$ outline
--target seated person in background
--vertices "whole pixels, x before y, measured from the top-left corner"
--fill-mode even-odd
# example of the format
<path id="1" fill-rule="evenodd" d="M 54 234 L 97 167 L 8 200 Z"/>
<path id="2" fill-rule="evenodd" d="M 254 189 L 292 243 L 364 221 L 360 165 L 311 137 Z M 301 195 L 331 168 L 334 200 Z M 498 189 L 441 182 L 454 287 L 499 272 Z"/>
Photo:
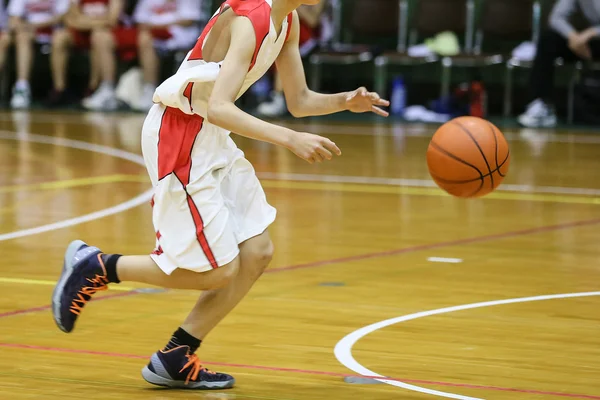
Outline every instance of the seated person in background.
<path id="1" fill-rule="evenodd" d="M 143 72 L 144 86 L 142 96 L 139 103 L 133 107 L 141 111 L 148 111 L 153 105 L 152 97 L 158 84 L 160 70 L 158 52 L 163 51 L 188 50 L 192 48 L 200 35 L 200 27 L 202 0 L 139 0 L 133 16 L 138 28 L 138 56 Z"/>
<path id="2" fill-rule="evenodd" d="M 299 37 L 300 51 L 302 58 L 306 57 L 317 47 L 320 42 L 329 40 L 329 30 L 321 28 L 329 21 L 323 18 L 328 2 L 327 0 L 322 0 L 318 5 L 302 5 L 297 10 L 300 22 L 300 35 Z M 260 104 L 257 110 L 260 114 L 269 117 L 275 117 L 285 115 L 287 111 L 281 80 L 276 69 L 274 69 L 274 90 L 271 96 L 271 101 Z"/>
<path id="3" fill-rule="evenodd" d="M 7 11 L 9 18 L 9 29 L 14 35 L 14 40 L 16 51 L 17 81 L 13 90 L 13 95 L 11 101 L 11 107 L 15 109 L 29 108 L 31 101 L 31 93 L 29 81 L 34 56 L 33 49 L 34 41 L 38 43 L 49 43 L 54 27 L 61 22 L 69 7 L 69 0 L 9 0 Z"/>
<path id="4" fill-rule="evenodd" d="M 3 70 L 9 45 L 10 45 L 11 41 L 10 35 L 7 31 L 8 26 L 7 25 L 7 18 L 6 13 L 4 9 L 4 2 L 0 0 L 0 73 L 3 73 Z"/>
<path id="5" fill-rule="evenodd" d="M 551 100 L 554 84 L 555 59 L 562 58 L 567 62 L 571 61 L 600 59 L 600 41 L 595 40 L 600 34 L 600 0 L 558 0 L 553 9 L 550 18 L 550 29 L 541 36 L 538 46 L 530 80 L 533 101 L 529 105 L 525 113 L 518 117 L 519 124 L 528 127 L 552 127 L 556 125 L 557 119 Z M 569 19 L 578 9 L 581 11 L 589 23 L 589 28 L 579 32 L 569 23 Z"/>
<path id="6" fill-rule="evenodd" d="M 68 55 L 68 51 L 73 46 L 90 50 L 90 76 L 89 91 L 94 93 L 84 99 L 82 103 L 85 108 L 92 110 L 115 110 L 118 104 L 115 93 L 115 88 L 117 56 L 116 51 L 136 48 L 137 36 L 135 29 L 127 25 L 123 12 L 124 8 L 124 0 L 74 0 L 65 18 L 67 28 L 55 31 L 53 39 L 53 49 L 51 57 L 51 63 L 54 85 L 54 92 L 51 102 L 55 104 L 59 104 L 65 101 L 66 78 Z"/>

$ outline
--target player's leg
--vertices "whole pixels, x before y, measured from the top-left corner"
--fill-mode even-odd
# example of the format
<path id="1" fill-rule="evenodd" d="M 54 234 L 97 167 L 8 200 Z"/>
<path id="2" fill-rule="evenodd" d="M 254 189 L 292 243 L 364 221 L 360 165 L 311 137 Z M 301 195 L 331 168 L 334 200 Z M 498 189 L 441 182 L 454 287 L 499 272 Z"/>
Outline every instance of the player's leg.
<path id="1" fill-rule="evenodd" d="M 0 32 L 0 73 L 3 69 L 5 64 L 7 52 L 9 47 L 11 43 L 11 37 L 9 33 L 7 32 Z"/>
<path id="2" fill-rule="evenodd" d="M 150 29 L 145 28 L 138 31 L 138 49 L 139 59 L 143 74 L 143 79 L 144 83 L 142 97 L 136 107 L 138 110 L 148 110 L 153 104 L 152 98 L 158 82 L 160 69 L 159 68 L 159 59 L 154 44 L 155 40 Z"/>
<path id="3" fill-rule="evenodd" d="M 11 102 L 11 108 L 20 109 L 29 108 L 31 101 L 31 93 L 29 81 L 33 58 L 33 50 L 34 32 L 27 29 L 17 29 L 15 33 L 16 62 L 17 72 L 17 81 L 14 87 Z"/>
<path id="4" fill-rule="evenodd" d="M 100 78 L 100 83 L 97 90 L 89 97 L 83 100 L 83 106 L 88 109 L 95 110 L 113 110 L 117 108 L 117 103 L 114 85 L 116 76 L 116 55 L 115 50 L 116 42 L 112 31 L 108 29 L 94 29 L 91 34 L 91 48 L 92 60 L 98 68 L 98 74 Z"/>
<path id="5" fill-rule="evenodd" d="M 247 294 L 255 283 L 260 277 L 271 261 L 274 249 L 269 235 L 267 231 L 246 241 L 240 245 L 240 267 L 238 273 L 228 285 L 222 288 L 203 292 L 193 309 L 180 327 L 198 340 L 203 340 L 208 334 L 226 315 L 230 313 Z"/>
<path id="6" fill-rule="evenodd" d="M 170 340 L 164 348 L 153 355 L 148 366 L 143 369 L 142 373 L 144 378 L 149 382 L 155 384 L 174 387 L 185 386 L 185 381 L 178 368 L 185 374 L 191 373 L 188 368 L 180 368 L 183 362 L 187 363 L 187 358 L 194 354 L 207 334 L 227 315 L 231 312 L 248 293 L 270 262 L 273 252 L 273 245 L 266 230 L 264 233 L 248 240 L 240 245 L 240 255 L 236 259 L 240 264 L 238 273 L 227 285 L 221 288 L 204 291 L 184 322 L 173 334 Z M 214 374 L 207 371 L 201 371 L 196 378 L 186 385 L 191 388 L 227 388 L 234 385 L 234 378 L 229 375 L 221 373 Z"/>

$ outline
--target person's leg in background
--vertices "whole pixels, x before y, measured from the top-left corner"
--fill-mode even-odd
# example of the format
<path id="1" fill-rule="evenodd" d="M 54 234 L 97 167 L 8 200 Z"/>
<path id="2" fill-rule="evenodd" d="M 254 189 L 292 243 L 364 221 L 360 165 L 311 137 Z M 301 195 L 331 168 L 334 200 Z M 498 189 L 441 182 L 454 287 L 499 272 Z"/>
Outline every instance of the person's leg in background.
<path id="1" fill-rule="evenodd" d="M 50 64 L 53 81 L 53 89 L 49 96 L 48 102 L 50 106 L 56 106 L 66 104 L 66 82 L 68 62 L 69 55 L 69 51 L 73 44 L 74 40 L 72 32 L 63 28 L 54 30 L 51 43 L 52 47 L 50 58 Z"/>
<path id="2" fill-rule="evenodd" d="M 141 28 L 138 32 L 137 44 L 138 48 L 138 55 L 143 74 L 143 81 L 144 83 L 140 101 L 134 108 L 140 111 L 148 111 L 153 104 L 152 98 L 158 84 L 160 70 L 159 63 L 159 59 L 154 44 L 155 40 L 151 29 L 147 28 Z"/>
<path id="3" fill-rule="evenodd" d="M 529 104 L 525 113 L 519 116 L 518 120 L 520 124 L 529 127 L 551 127 L 556 125 L 557 119 L 554 109 L 552 99 L 554 88 L 555 62 L 557 58 L 562 58 L 567 62 L 579 59 L 569 48 L 567 39 L 562 36 L 558 33 L 552 30 L 548 30 L 540 37 L 530 79 L 530 88 L 533 101 Z"/>
<path id="4" fill-rule="evenodd" d="M 95 110 L 113 110 L 117 108 L 117 101 L 115 93 L 116 66 L 117 60 L 116 51 L 116 39 L 111 29 L 94 29 L 91 34 L 91 54 L 90 61 L 95 64 L 91 68 L 92 72 L 96 67 L 100 83 L 97 90 L 90 96 L 84 99 L 82 103 L 86 109 Z"/>
<path id="5" fill-rule="evenodd" d="M 15 32 L 16 65 L 17 67 L 17 81 L 14 86 L 13 93 L 11 100 L 11 107 L 14 109 L 24 109 L 29 107 L 31 103 L 31 93 L 29 80 L 33 59 L 33 44 L 35 37 L 35 32 L 29 28 L 28 24 L 23 24 L 18 26 Z"/>
<path id="6" fill-rule="evenodd" d="M 9 33 L 0 31 L 0 72 L 2 72 L 5 65 L 7 53 L 10 45 L 11 43 L 11 37 Z"/>

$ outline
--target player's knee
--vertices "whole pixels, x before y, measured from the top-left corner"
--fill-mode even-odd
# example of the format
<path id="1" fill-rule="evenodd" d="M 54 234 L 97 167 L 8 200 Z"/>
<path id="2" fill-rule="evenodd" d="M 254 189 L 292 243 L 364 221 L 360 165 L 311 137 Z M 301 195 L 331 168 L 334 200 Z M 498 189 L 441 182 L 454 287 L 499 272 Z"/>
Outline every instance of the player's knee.
<path id="1" fill-rule="evenodd" d="M 97 48 L 113 48 L 113 39 L 112 34 L 109 30 L 105 29 L 94 29 L 91 34 L 90 40 L 92 47 Z"/>
<path id="2" fill-rule="evenodd" d="M 245 248 L 244 261 L 248 265 L 252 266 L 253 270 L 257 275 L 257 279 L 263 273 L 266 268 L 270 263 L 273 257 L 274 251 L 274 246 L 271 240 L 267 239 L 253 245 L 253 246 Z"/>
<path id="3" fill-rule="evenodd" d="M 236 257 L 236 259 L 229 263 L 212 271 L 217 273 L 216 281 L 215 284 L 215 288 L 219 288 L 224 287 L 228 285 L 235 279 L 238 274 L 239 270 L 239 261 Z"/>
<path id="4" fill-rule="evenodd" d="M 69 33 L 64 29 L 61 29 L 54 31 L 52 37 L 52 47 L 56 49 L 57 48 L 62 48 L 60 49 L 66 48 L 69 42 Z"/>
<path id="5" fill-rule="evenodd" d="M 153 40 L 151 32 L 147 29 L 143 29 L 138 32 L 138 36 L 137 40 L 138 48 L 148 51 L 152 49 L 153 45 Z"/>
<path id="6" fill-rule="evenodd" d="M 8 48 L 11 43 L 11 38 L 9 34 L 0 34 L 0 50 L 4 51 Z"/>
<path id="7" fill-rule="evenodd" d="M 33 33 L 29 31 L 25 30 L 17 30 L 15 34 L 15 40 L 18 44 L 19 46 L 24 45 L 29 45 L 33 40 Z"/>

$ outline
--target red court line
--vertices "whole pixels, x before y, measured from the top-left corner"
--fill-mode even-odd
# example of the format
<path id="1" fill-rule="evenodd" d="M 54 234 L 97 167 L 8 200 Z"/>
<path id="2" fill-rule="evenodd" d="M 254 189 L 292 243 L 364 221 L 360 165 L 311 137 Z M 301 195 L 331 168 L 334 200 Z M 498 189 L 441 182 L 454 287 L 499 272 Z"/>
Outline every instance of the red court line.
<path id="1" fill-rule="evenodd" d="M 27 314 L 39 311 L 43 311 L 51 308 L 51 305 L 47 305 L 43 306 L 35 307 L 30 308 L 0 313 L 0 318 L 9 317 L 11 316 Z M 142 293 L 135 290 L 132 291 L 117 293 L 91 299 L 90 301 L 98 301 L 111 299 L 130 296 Z"/>
<path id="2" fill-rule="evenodd" d="M 319 261 L 276 268 L 267 269 L 264 273 L 272 273 L 324 266 L 338 263 L 358 261 L 367 259 L 397 255 L 411 253 L 419 251 L 435 249 L 446 247 L 486 242 L 501 239 L 513 238 L 527 235 L 561 230 L 584 226 L 596 225 L 600 223 L 600 218 L 596 219 L 559 224 L 503 233 L 435 243 L 415 246 L 398 249 L 352 256 Z M 52 306 L 48 305 L 46 306 L 36 307 L 8 312 L 4 313 L 0 313 L 0 318 L 31 313 L 48 309 Z M 98 298 L 96 300 L 115 298 L 138 294 L 141 292 L 133 291 L 113 295 L 109 295 Z"/>
<path id="3" fill-rule="evenodd" d="M 436 386 L 457 387 L 483 390 L 513 392 L 574 398 L 591 399 L 600 400 L 600 396 L 535 390 L 503 387 L 484 385 L 456 383 L 439 381 L 411 379 L 405 379 L 387 377 L 384 379 L 415 384 L 426 384 Z M 360 376 L 334 372 L 302 369 L 276 367 L 268 366 L 215 362 L 206 362 L 210 365 L 244 369 L 259 370 L 327 376 L 345 378 L 350 377 L 361 378 L 382 379 L 382 377 L 372 376 Z M 142 359 L 147 360 L 148 356 L 137 355 L 121 353 L 96 351 L 79 349 L 58 348 L 14 343 L 0 343 L 0 347 L 44 351 L 91 355 L 135 359 Z"/>
<path id="4" fill-rule="evenodd" d="M 351 256 L 319 261 L 277 268 L 266 269 L 265 273 L 271 273 L 323 266 L 340 263 L 358 261 L 368 259 L 404 254 L 453 246 L 471 244 L 481 243 L 495 240 L 513 238 L 532 234 L 556 231 L 585 226 L 595 225 L 600 223 L 600 218 L 594 219 L 533 228 L 503 233 L 475 237 L 435 243 L 384 251 Z"/>

